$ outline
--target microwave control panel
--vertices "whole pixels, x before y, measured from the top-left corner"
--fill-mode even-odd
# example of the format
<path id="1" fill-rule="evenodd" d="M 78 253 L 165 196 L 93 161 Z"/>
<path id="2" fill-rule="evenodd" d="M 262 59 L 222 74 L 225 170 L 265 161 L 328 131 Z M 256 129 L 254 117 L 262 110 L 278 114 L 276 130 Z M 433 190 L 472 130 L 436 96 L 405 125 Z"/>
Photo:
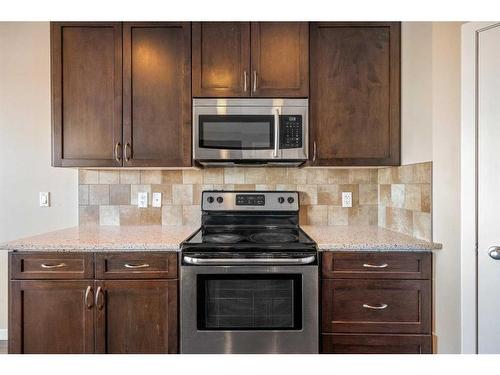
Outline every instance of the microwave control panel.
<path id="1" fill-rule="evenodd" d="M 303 130 L 302 121 L 302 115 L 280 115 L 280 132 L 279 136 L 280 140 L 280 149 L 285 149 L 302 148 L 303 139 L 302 128 Z"/>

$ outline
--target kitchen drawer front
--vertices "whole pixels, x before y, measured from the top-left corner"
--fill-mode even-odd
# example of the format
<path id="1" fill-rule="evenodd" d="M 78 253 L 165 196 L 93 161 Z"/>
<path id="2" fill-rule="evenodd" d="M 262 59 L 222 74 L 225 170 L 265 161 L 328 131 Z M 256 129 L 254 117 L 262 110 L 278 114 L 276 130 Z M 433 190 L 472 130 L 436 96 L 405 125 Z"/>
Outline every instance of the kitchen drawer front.
<path id="1" fill-rule="evenodd" d="M 10 253 L 10 265 L 11 279 L 90 279 L 94 277 L 93 266 L 93 257 L 92 253 L 50 253 Z"/>
<path id="2" fill-rule="evenodd" d="M 97 253 L 95 257 L 96 267 L 96 279 L 170 279 L 177 278 L 178 274 L 177 269 L 177 254 L 164 252 L 160 253 L 140 252 L 134 252 L 130 253 Z"/>
<path id="3" fill-rule="evenodd" d="M 432 265 L 432 253 L 422 252 L 350 252 L 342 253 L 324 252 L 322 255 L 322 278 L 372 278 L 395 279 L 431 279 Z"/>
<path id="4" fill-rule="evenodd" d="M 323 300 L 322 305 L 322 321 L 323 333 L 390 333 L 431 334 L 431 280 L 370 280 L 336 279 L 334 280 L 323 280 L 322 291 Z"/>
<path id="5" fill-rule="evenodd" d="M 383 335 L 371 334 L 367 335 L 349 334 L 324 334 L 322 337 L 322 348 L 321 353 L 328 354 L 432 354 L 432 339 L 431 335 Z"/>

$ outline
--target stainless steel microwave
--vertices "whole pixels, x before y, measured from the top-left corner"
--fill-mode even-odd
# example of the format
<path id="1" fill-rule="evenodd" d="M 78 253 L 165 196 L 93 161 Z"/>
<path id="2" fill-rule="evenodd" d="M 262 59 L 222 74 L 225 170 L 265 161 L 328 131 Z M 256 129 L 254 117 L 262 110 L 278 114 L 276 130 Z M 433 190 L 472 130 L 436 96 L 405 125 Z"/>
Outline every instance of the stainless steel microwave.
<path id="1" fill-rule="evenodd" d="M 213 166 L 250 165 L 255 166 L 264 165 L 297 166 L 302 164 L 308 159 L 308 99 L 277 99 L 268 98 L 264 99 L 256 98 L 232 99 L 193 99 L 193 159 L 202 165 Z"/>

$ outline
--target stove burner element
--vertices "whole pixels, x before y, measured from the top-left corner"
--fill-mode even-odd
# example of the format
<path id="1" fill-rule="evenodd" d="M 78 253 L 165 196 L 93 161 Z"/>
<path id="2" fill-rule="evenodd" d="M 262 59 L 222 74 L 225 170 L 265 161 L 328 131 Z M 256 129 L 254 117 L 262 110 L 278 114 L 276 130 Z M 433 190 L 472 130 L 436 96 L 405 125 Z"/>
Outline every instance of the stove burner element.
<path id="1" fill-rule="evenodd" d="M 205 235 L 203 236 L 203 240 L 204 242 L 213 243 L 236 243 L 241 241 L 245 239 L 245 237 L 238 234 L 228 233 L 217 233 L 215 234 L 211 234 Z"/>
<path id="2" fill-rule="evenodd" d="M 297 241 L 298 237 L 293 234 L 285 232 L 261 232 L 250 235 L 249 239 L 253 242 L 258 243 L 279 243 L 292 242 Z"/>

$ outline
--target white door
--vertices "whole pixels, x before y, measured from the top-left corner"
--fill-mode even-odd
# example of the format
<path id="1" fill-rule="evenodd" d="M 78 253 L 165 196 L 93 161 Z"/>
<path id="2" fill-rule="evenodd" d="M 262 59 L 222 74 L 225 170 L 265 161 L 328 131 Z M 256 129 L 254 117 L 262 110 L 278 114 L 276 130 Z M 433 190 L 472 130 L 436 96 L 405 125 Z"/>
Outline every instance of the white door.
<path id="1" fill-rule="evenodd" d="M 478 175 L 478 278 L 478 353 L 500 353 L 500 25 L 496 25 L 478 32 L 477 47 L 477 99 L 478 163 L 477 167 Z"/>

